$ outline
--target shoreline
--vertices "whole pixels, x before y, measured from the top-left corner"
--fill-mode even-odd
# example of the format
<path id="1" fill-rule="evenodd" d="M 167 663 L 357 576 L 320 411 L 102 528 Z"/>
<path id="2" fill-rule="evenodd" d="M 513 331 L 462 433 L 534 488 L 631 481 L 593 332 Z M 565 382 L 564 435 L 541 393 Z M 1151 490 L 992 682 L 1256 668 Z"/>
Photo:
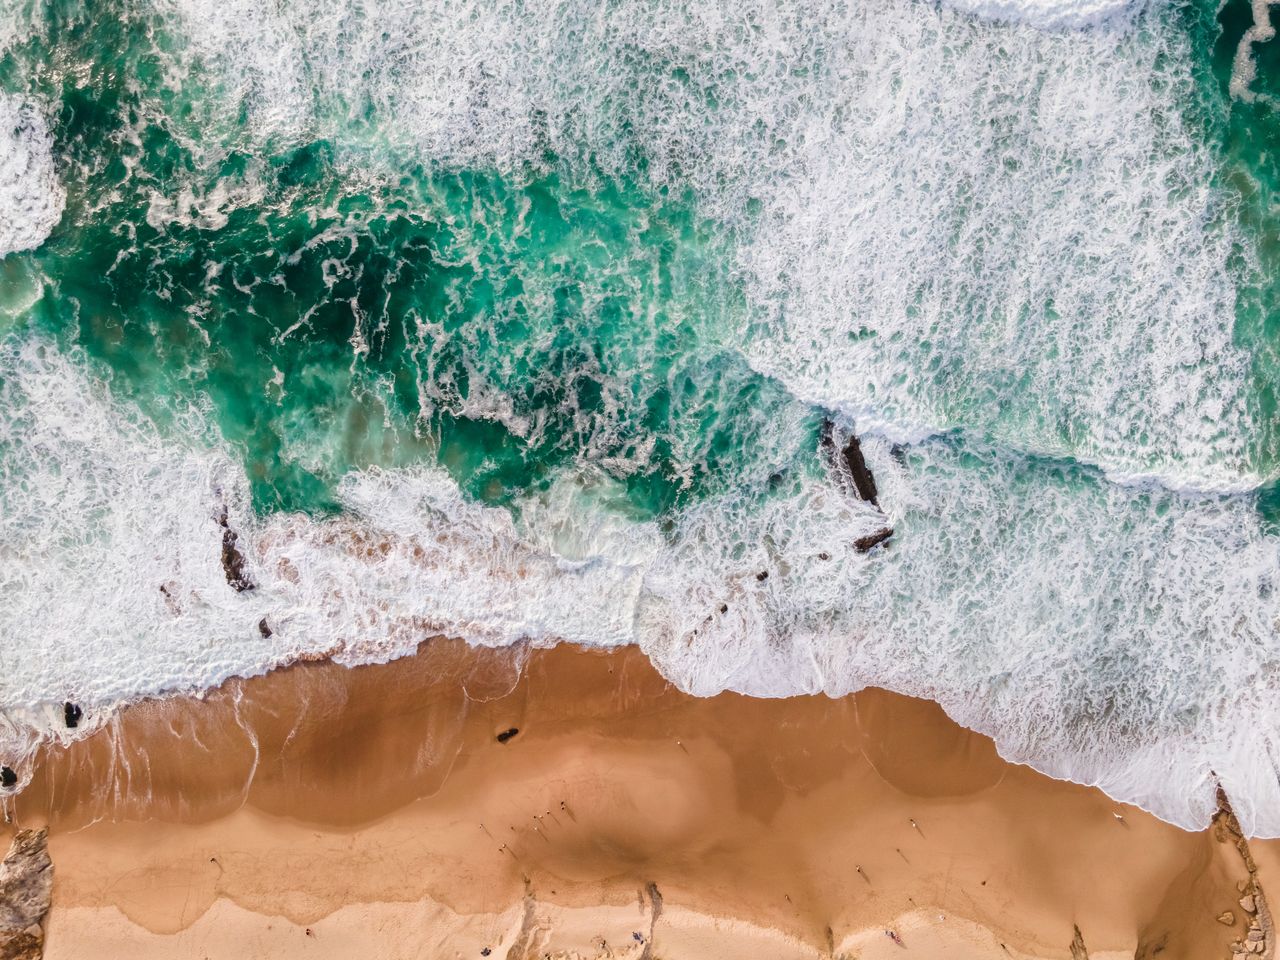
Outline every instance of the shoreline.
<path id="1" fill-rule="evenodd" d="M 898 956 L 891 929 L 917 957 L 1067 957 L 1078 935 L 1091 958 L 1139 956 L 1225 958 L 1249 930 L 1238 886 L 1280 876 L 1280 843 L 1248 840 L 1255 875 L 1221 824 L 1192 834 L 1090 789 L 1000 759 L 990 739 L 957 726 L 936 704 L 874 689 L 837 699 L 815 696 L 762 701 L 730 693 L 699 699 L 671 688 L 635 647 L 605 653 L 576 648 L 493 650 L 433 639 L 409 657 L 363 668 L 305 661 L 250 679 L 229 681 L 202 697 L 169 697 L 131 705 L 81 741 L 39 748 L 29 786 L 10 803 L 18 826 L 48 826 L 55 877 L 46 956 L 225 957 L 347 956 L 355 943 L 380 956 L 596 956 L 713 957 L 731 941 L 744 956 Z"/>

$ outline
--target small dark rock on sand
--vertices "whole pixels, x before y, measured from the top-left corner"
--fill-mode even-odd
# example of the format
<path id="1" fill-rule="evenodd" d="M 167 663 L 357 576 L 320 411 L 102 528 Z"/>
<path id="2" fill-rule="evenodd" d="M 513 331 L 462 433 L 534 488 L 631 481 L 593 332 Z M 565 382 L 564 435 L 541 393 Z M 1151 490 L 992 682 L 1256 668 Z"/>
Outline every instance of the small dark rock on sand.
<path id="1" fill-rule="evenodd" d="M 497 734 L 496 738 L 499 743 L 505 743 L 515 737 L 519 732 L 519 728 L 511 727 Z"/>

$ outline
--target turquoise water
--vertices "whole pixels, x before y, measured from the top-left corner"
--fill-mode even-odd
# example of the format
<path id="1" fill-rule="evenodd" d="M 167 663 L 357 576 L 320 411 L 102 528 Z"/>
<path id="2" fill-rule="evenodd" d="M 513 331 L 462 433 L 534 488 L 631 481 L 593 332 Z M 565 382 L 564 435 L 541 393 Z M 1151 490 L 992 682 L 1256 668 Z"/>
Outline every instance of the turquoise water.
<path id="1" fill-rule="evenodd" d="M 101 709 L 141 693 L 192 688 L 318 649 L 356 660 L 396 655 L 433 630 L 484 642 L 639 643 L 672 680 L 695 692 L 838 693 L 875 683 L 934 698 L 1018 759 L 1104 788 L 1190 826 L 1213 810 L 1208 769 L 1223 777 L 1258 832 L 1280 832 L 1280 789 L 1274 764 L 1280 450 L 1280 94 L 1275 46 L 1260 47 L 1253 102 L 1228 97 L 1235 46 L 1249 23 L 1247 4 L 1152 4 L 1077 30 L 995 21 L 904 0 L 855 4 L 611 3 L 606 17 L 563 3 L 288 4 L 176 2 L 9 3 L 0 45 L 0 88 L 20 126 L 0 182 L 23 202 L 65 191 L 65 207 L 42 239 L 0 260 L 0 491 L 9 561 L 4 699 L 14 724 L 69 696 Z M 858 500 L 820 452 L 826 418 L 862 434 L 884 512 Z M 217 563 L 224 506 L 244 542 L 256 590 L 233 596 Z M 861 555 L 851 541 L 890 524 L 889 545 Z M 0 237 L 34 232 L 35 212 Z"/>
<path id="2" fill-rule="evenodd" d="M 633 169 L 616 175 L 562 161 L 549 149 L 506 171 L 410 161 L 372 177 L 353 172 L 359 153 L 387 148 L 365 139 L 339 148 L 322 139 L 262 152 L 233 124 L 220 144 L 190 143 L 201 102 L 166 89 L 165 48 L 181 44 L 149 35 L 150 19 L 124 5 L 113 24 L 67 12 L 9 60 L 25 78 L 35 62 L 38 92 L 60 104 L 56 153 L 82 176 L 68 180 L 68 212 L 56 233 L 30 260 L 33 269 L 59 284 L 26 321 L 64 344 L 79 344 L 110 371 L 114 388 L 163 422 L 174 403 L 211 401 L 217 431 L 243 455 L 258 510 L 333 511 L 336 482 L 351 469 L 438 461 L 472 497 L 497 505 L 546 486 L 568 463 L 587 462 L 624 481 L 635 516 L 660 516 L 751 465 L 759 482 L 815 444 L 817 426 L 759 458 L 760 411 L 786 402 L 784 390 L 752 372 L 733 348 L 733 332 L 747 314 L 743 293 L 730 274 L 730 232 L 700 214 L 690 192 L 645 184 L 640 150 Z M 217 190 L 253 198 L 207 215 Z M 135 78 L 122 84 L 119 64 L 132 60 Z"/>

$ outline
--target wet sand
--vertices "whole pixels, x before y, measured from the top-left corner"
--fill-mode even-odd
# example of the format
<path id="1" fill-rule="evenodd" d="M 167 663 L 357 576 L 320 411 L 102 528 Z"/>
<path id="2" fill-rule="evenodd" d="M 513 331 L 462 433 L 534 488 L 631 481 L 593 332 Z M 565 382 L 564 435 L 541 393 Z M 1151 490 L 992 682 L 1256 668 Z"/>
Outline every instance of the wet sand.
<path id="1" fill-rule="evenodd" d="M 837 700 L 820 697 L 758 700 L 730 694 L 700 700 L 673 689 L 633 648 L 607 654 L 572 648 L 493 652 L 439 639 L 390 664 L 348 669 L 327 662 L 298 664 L 258 678 L 232 681 L 203 697 L 140 703 L 71 748 L 46 747 L 36 760 L 32 782 L 13 804 L 17 824 L 49 826 L 55 881 L 45 957 L 207 958 L 370 957 L 643 957 L 1052 958 L 1228 958 L 1250 919 L 1237 902 L 1250 874 L 1223 829 L 1187 833 L 1087 787 L 1054 780 L 1001 759 L 988 739 L 958 727 L 934 704 L 873 689 Z M 1273 844 L 1252 843 L 1262 884 L 1280 865 Z"/>

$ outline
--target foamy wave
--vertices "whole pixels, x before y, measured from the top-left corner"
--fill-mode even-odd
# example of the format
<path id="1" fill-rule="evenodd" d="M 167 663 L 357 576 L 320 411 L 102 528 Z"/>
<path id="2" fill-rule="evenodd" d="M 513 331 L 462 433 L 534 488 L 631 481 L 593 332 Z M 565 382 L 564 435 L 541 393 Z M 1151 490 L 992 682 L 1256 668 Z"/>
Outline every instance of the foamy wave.
<path id="1" fill-rule="evenodd" d="M 621 2 L 608 11 L 552 0 L 520 4 L 167 0 L 157 6 L 178 43 L 159 50 L 175 77 L 217 81 L 188 122 L 193 150 L 274 149 L 325 137 L 353 176 L 397 174 L 410 161 L 504 169 L 555 162 L 695 193 L 701 213 L 731 231 L 752 311 L 740 330 L 718 332 L 797 396 L 916 443 L 898 462 L 882 438 L 865 444 L 895 533 L 887 546 L 859 555 L 850 542 L 886 519 L 819 476 L 791 477 L 779 491 L 725 490 L 671 518 L 670 530 L 621 521 L 600 478 L 573 475 L 507 514 L 467 502 L 439 469 L 355 472 L 341 484 L 344 518 L 254 517 L 242 469 L 197 413 L 165 436 L 46 345 L 8 345 L 0 358 L 4 620 L 0 701 L 33 709 L 70 696 L 92 706 L 160 690 L 195 689 L 296 656 L 327 653 L 352 662 L 403 654 L 431 632 L 460 633 L 475 642 L 639 643 L 670 678 L 693 692 L 840 693 L 872 683 L 936 698 L 962 722 L 992 734 L 1006 755 L 1105 789 L 1185 826 L 1203 826 L 1213 808 L 1213 776 L 1222 777 L 1250 831 L 1280 836 L 1276 767 L 1277 547 L 1246 496 L 1181 496 L 1145 483 L 1146 477 L 1205 490 L 1250 487 L 1269 451 L 1256 451 L 1248 356 L 1234 339 L 1236 292 L 1257 265 L 1238 225 L 1219 159 L 1182 117 L 1194 89 L 1188 41 L 1170 16 L 1145 15 L 1073 32 L 988 22 L 922 2 Z M 226 209 L 255 195 L 196 188 L 153 204 L 156 219 L 216 228 Z M 221 508 L 240 535 L 255 590 L 232 591 L 219 562 Z M 488 395 L 483 409 L 520 429 L 517 413 Z M 1098 463 L 1115 484 L 1071 461 Z"/>
<path id="2" fill-rule="evenodd" d="M 1155 27 L 1156 39 L 1117 29 L 1060 35 L 935 20 L 916 11 L 896 26 L 874 6 L 859 52 L 784 135 L 771 180 L 782 187 L 763 191 L 760 231 L 743 250 L 753 296 L 769 318 L 745 347 L 754 367 L 782 381 L 803 400 L 910 433 L 962 429 L 1018 449 L 1096 463 L 1114 477 L 1154 477 L 1170 486 L 1212 491 L 1250 489 L 1271 478 L 1255 466 L 1269 454 L 1249 446 L 1258 433 L 1248 391 L 1250 358 L 1234 337 L 1237 286 L 1248 281 L 1250 239 L 1234 223 L 1231 197 L 1215 191 L 1220 162 L 1179 113 L 1195 96 L 1190 72 L 1185 39 Z M 887 54 L 876 38 L 897 32 L 904 53 Z"/>
<path id="3" fill-rule="evenodd" d="M 943 5 L 959 12 L 991 20 L 1030 25 L 1042 29 L 1076 29 L 1101 25 L 1120 18 L 1134 15 L 1143 5 L 1142 0 L 1075 0 L 1069 3 L 1062 0 L 943 0 Z"/>
<path id="4" fill-rule="evenodd" d="M 14 252 L 37 247 L 49 236 L 61 217 L 65 202 L 65 192 L 56 174 L 52 154 L 52 139 L 44 119 L 34 107 L 17 97 L 0 94 L 0 258 Z"/>
<path id="5" fill-rule="evenodd" d="M 199 411 L 184 410 L 178 432 L 192 441 L 165 440 L 151 422 L 113 401 L 78 366 L 47 343 L 9 341 L 0 355 L 0 452 L 6 482 L 0 490 L 5 618 L 0 701 L 12 709 L 71 699 L 99 705 L 165 690 L 200 690 L 236 673 L 257 672 L 301 655 L 327 653 L 348 661 L 400 655 L 434 633 L 446 632 L 491 645 L 554 638 L 602 644 L 630 641 L 629 614 L 639 577 L 591 562 L 571 562 L 522 541 L 508 512 L 468 504 L 440 468 L 354 474 L 340 487 L 348 518 L 318 521 L 286 514 L 258 520 L 248 507 L 248 482 L 229 449 L 200 442 L 210 431 Z M 220 556 L 223 508 L 246 554 L 252 591 L 230 589 Z M 258 626 L 265 616 L 273 636 L 265 638 Z"/>
<path id="6" fill-rule="evenodd" d="M 754 314 L 735 338 L 755 368 L 781 380 L 800 398 L 913 437 L 960 427 L 1020 449 L 1093 462 L 1115 477 L 1152 477 L 1172 487 L 1214 491 L 1248 490 L 1275 478 L 1259 467 L 1278 451 L 1257 449 L 1248 355 L 1233 338 L 1237 289 L 1255 280 L 1251 238 L 1239 229 L 1219 157 L 1183 112 L 1197 98 L 1189 41 L 1168 9 L 1109 2 L 962 4 L 1012 22 L 995 24 L 925 3 L 867 0 L 853 9 L 817 0 L 748 3 L 632 0 L 601 17 L 563 0 L 520 5 L 371 3 L 354 12 L 335 0 L 297 6 L 256 1 L 164 0 L 172 28 L 185 44 L 173 70 L 203 66 L 221 85 L 220 107 L 228 121 L 247 115 L 257 145 L 324 136 L 353 173 L 390 174 L 412 160 L 507 169 L 557 156 L 567 165 L 635 174 L 638 152 L 652 185 L 694 189 L 702 211 L 734 232 Z M 1095 23 L 1080 31 L 1040 30 L 1033 24 Z"/>
<path id="7" fill-rule="evenodd" d="M 0 695 L 12 724 L 54 725 L 50 704 L 77 699 L 94 719 L 118 700 L 169 690 L 195 690 L 299 656 L 328 654 L 350 664 L 399 656 L 437 632 L 491 645 L 568 640 L 590 645 L 639 644 L 670 679 L 699 695 L 731 689 L 762 696 L 846 692 L 873 684 L 939 700 L 960 722 L 993 735 L 1005 756 L 1106 790 L 1185 827 L 1203 826 L 1214 809 L 1214 776 L 1226 784 L 1248 829 L 1264 836 L 1280 833 L 1280 796 L 1273 761 L 1280 685 L 1269 665 L 1280 659 L 1280 554 L 1245 498 L 1195 498 L 1115 487 L 1067 465 L 1039 462 L 941 437 L 894 456 L 886 440 L 863 442 L 895 534 L 886 546 L 862 555 L 851 544 L 887 518 L 818 474 L 769 493 L 730 490 L 683 510 L 668 531 L 619 517 L 607 482 L 571 474 L 509 513 L 466 501 L 442 470 L 426 468 L 353 472 L 340 487 L 347 515 L 320 521 L 293 514 L 259 518 L 247 509 L 247 481 L 226 450 L 197 442 L 209 432 L 192 411 L 169 440 L 45 343 L 10 344 L 0 357 L 0 463 L 6 477 L 0 523 L 6 612 L 0 646 Z M 252 591 L 232 590 L 220 563 L 222 506 L 245 554 Z"/>

